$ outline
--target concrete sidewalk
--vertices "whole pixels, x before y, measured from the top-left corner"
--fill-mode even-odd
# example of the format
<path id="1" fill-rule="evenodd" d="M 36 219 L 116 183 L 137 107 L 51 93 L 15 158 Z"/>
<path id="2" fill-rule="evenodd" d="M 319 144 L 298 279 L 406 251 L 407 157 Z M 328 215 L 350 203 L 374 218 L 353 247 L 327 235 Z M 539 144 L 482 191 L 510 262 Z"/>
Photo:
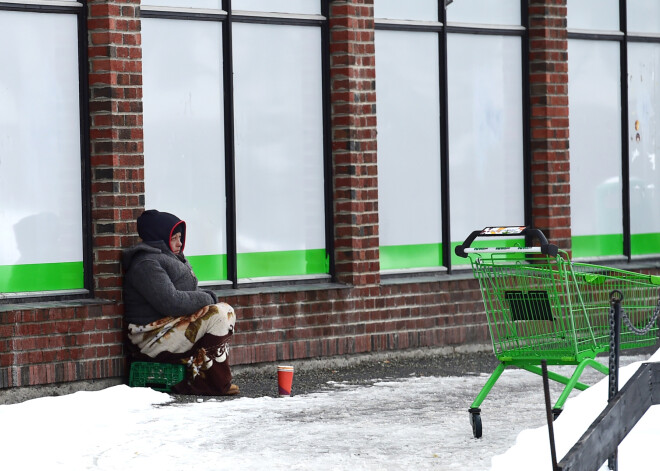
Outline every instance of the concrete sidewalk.
<path id="1" fill-rule="evenodd" d="M 277 363 L 257 365 L 239 365 L 232 368 L 235 383 L 239 385 L 242 397 L 278 396 L 277 381 L 277 365 L 293 365 L 295 369 L 292 394 L 305 394 L 327 390 L 329 382 L 359 385 L 369 385 L 377 381 L 426 376 L 458 376 L 491 373 L 497 364 L 491 345 L 453 347 L 373 353 L 342 357 L 333 357 L 309 360 L 285 361 Z"/>

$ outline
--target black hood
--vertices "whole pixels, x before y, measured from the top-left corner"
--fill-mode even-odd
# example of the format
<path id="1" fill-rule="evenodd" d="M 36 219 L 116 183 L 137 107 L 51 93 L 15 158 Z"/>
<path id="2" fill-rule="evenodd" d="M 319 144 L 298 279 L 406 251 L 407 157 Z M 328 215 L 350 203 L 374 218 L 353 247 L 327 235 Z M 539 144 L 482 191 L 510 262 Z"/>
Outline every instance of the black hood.
<path id="1" fill-rule="evenodd" d="M 166 247 L 170 248 L 170 242 L 172 235 L 181 230 L 182 253 L 185 246 L 186 223 L 173 214 L 156 210 L 146 210 L 137 218 L 137 227 L 140 238 L 146 243 L 162 241 L 165 243 Z"/>

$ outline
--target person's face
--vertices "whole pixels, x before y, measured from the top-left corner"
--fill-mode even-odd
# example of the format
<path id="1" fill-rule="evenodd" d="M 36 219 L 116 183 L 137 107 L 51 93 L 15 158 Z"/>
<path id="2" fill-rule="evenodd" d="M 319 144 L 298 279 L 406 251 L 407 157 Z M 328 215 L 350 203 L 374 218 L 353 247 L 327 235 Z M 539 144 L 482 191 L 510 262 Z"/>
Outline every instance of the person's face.
<path id="1" fill-rule="evenodd" d="M 181 232 L 178 232 L 171 237 L 170 243 L 170 247 L 173 253 L 175 254 L 179 254 L 183 245 L 181 239 Z"/>

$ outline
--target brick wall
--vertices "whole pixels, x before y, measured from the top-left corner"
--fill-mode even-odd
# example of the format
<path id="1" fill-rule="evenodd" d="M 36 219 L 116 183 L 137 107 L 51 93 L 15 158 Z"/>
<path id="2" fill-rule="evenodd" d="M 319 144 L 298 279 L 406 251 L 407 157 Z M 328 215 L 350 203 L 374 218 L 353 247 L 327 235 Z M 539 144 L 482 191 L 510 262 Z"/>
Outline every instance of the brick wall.
<path id="1" fill-rule="evenodd" d="M 144 208 L 144 193 L 141 42 L 139 12 L 140 0 L 109 1 L 103 0 L 92 0 L 88 3 L 88 36 L 90 108 L 90 137 L 92 200 L 92 220 L 94 287 L 96 297 L 121 301 L 121 268 L 119 262 L 121 248 L 132 245 L 136 240 L 135 221 Z"/>
<path id="2" fill-rule="evenodd" d="M 22 306 L 16 310 L 0 309 L 0 389 L 5 388 L 108 378 L 122 376 L 124 369 L 124 359 L 122 351 L 122 319 L 113 303 L 94 303 L 53 303 L 48 307 L 39 304 Z"/>
<path id="3" fill-rule="evenodd" d="M 532 160 L 531 169 L 533 208 L 532 212 L 533 226 L 542 230 L 548 239 L 564 250 L 571 250 L 569 125 L 568 82 L 568 48 L 566 16 L 567 12 L 566 0 L 529 0 L 529 65 L 531 113 L 531 146 Z"/>
<path id="4" fill-rule="evenodd" d="M 329 22 L 330 39 L 331 113 L 334 198 L 335 250 L 337 280 L 355 285 L 373 285 L 379 282 L 378 196 L 376 150 L 376 108 L 373 0 L 331 1 Z"/>
<path id="5" fill-rule="evenodd" d="M 231 364 L 245 364 L 403 349 L 488 343 L 489 339 L 480 292 L 475 282 L 471 280 L 437 281 L 380 285 L 368 298 L 361 287 L 351 287 L 290 292 L 233 296 L 229 296 L 223 299 L 235 307 L 238 315 L 237 330 L 232 341 Z"/>

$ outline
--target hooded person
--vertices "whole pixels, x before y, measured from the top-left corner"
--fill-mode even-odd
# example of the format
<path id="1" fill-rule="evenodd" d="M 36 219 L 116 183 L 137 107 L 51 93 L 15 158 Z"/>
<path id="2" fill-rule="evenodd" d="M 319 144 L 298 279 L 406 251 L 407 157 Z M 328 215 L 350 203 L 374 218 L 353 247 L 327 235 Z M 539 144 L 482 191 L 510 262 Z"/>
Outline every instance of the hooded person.
<path id="1" fill-rule="evenodd" d="M 238 393 L 238 387 L 232 384 L 228 360 L 228 341 L 234 330 L 236 318 L 233 308 L 225 303 L 218 303 L 217 297 L 212 291 L 200 289 L 192 268 L 183 254 L 186 235 L 186 223 L 173 214 L 154 210 L 146 210 L 137 219 L 138 233 L 142 241 L 136 245 L 123 251 L 122 262 L 125 273 L 123 290 L 124 296 L 125 318 L 128 324 L 128 338 L 133 348 L 136 359 L 182 364 L 186 365 L 186 378 L 171 389 L 174 393 L 202 395 L 233 395 Z"/>

